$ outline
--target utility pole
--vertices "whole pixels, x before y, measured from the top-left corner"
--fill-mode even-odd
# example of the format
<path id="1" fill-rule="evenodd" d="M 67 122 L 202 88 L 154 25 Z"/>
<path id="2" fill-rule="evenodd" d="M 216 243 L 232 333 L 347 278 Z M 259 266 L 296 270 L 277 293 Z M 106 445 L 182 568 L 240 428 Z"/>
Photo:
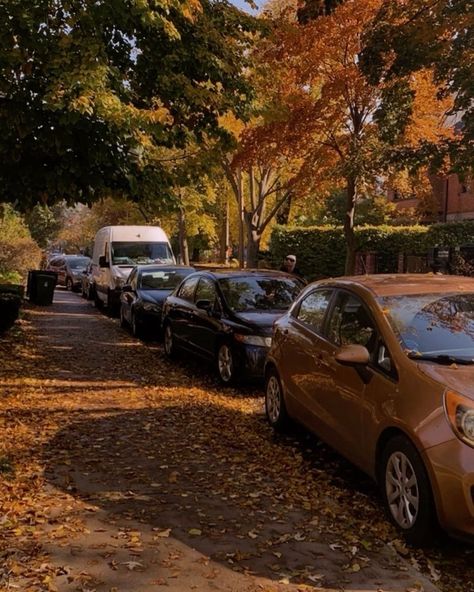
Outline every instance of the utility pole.
<path id="1" fill-rule="evenodd" d="M 239 166 L 237 171 L 238 193 L 238 211 L 239 233 L 239 266 L 243 269 L 245 266 L 245 261 L 244 250 L 245 246 L 244 231 L 244 207 L 243 184 L 242 172 Z"/>

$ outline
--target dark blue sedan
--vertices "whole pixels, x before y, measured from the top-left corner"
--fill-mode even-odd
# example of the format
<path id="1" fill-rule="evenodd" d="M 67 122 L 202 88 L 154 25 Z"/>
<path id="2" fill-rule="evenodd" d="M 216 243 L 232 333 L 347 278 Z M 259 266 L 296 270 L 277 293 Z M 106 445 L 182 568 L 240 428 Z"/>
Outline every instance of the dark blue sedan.
<path id="1" fill-rule="evenodd" d="M 229 384 L 242 377 L 255 378 L 263 377 L 264 362 L 272 340 L 273 323 L 288 309 L 305 284 L 302 280 L 286 273 L 267 270 L 220 270 L 197 272 L 189 276 L 167 299 L 163 308 L 164 350 L 171 358 L 178 349 L 186 350 L 214 363 L 220 380 L 225 384 Z"/>
<path id="2" fill-rule="evenodd" d="M 187 276 L 195 271 L 193 267 L 170 265 L 143 265 L 134 267 L 121 291 L 120 317 L 121 325 L 130 329 L 134 336 L 158 336 L 161 328 L 161 316 L 163 303 L 167 297 Z"/>

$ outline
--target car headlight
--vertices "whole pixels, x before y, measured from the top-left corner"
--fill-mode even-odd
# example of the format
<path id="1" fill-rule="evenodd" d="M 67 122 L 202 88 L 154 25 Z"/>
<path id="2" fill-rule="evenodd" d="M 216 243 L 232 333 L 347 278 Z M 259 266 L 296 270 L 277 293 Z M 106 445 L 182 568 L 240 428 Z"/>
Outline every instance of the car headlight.
<path id="1" fill-rule="evenodd" d="M 160 312 L 160 306 L 154 303 L 149 302 L 145 302 L 143 305 L 143 309 L 148 312 Z"/>
<path id="2" fill-rule="evenodd" d="M 474 402 L 470 399 L 459 394 L 453 391 L 447 390 L 445 393 L 445 411 L 451 426 L 457 437 L 470 446 L 474 448 Z"/>
<path id="3" fill-rule="evenodd" d="M 270 348 L 272 343 L 272 338 L 270 337 L 259 336 L 251 335 L 235 334 L 234 337 L 239 342 L 249 345 L 264 347 Z"/>

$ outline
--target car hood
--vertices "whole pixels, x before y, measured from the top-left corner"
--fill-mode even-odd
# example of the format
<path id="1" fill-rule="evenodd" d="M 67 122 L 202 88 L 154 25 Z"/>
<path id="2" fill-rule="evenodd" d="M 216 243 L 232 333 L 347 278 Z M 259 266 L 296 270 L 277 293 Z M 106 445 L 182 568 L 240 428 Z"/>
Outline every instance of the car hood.
<path id="1" fill-rule="evenodd" d="M 433 364 L 426 362 L 418 362 L 418 367 L 422 373 L 426 375 L 442 385 L 474 400 L 474 365 L 469 365 L 465 366 L 461 365 L 444 366 L 439 364 Z"/>
<path id="2" fill-rule="evenodd" d="M 173 290 L 139 290 L 138 293 L 140 298 L 145 302 L 151 302 L 157 304 L 162 305 L 164 301 L 170 294 Z"/>
<path id="3" fill-rule="evenodd" d="M 283 315 L 286 311 L 254 311 L 250 312 L 244 312 L 234 313 L 235 319 L 242 323 L 242 324 L 252 326 L 252 328 L 260 330 L 266 334 L 271 334 L 273 330 L 273 325 L 275 321 Z"/>

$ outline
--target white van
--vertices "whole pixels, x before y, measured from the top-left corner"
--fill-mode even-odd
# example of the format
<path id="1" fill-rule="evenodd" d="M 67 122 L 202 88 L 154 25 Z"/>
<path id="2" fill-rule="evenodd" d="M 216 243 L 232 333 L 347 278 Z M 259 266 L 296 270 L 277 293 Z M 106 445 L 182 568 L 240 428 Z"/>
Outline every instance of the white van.
<path id="1" fill-rule="evenodd" d="M 113 310 L 119 307 L 121 289 L 132 269 L 136 265 L 163 263 L 168 265 L 176 262 L 167 235 L 160 227 L 152 226 L 109 226 L 100 229 L 95 236 L 92 259 L 91 282 L 97 306 L 104 305 Z"/>

